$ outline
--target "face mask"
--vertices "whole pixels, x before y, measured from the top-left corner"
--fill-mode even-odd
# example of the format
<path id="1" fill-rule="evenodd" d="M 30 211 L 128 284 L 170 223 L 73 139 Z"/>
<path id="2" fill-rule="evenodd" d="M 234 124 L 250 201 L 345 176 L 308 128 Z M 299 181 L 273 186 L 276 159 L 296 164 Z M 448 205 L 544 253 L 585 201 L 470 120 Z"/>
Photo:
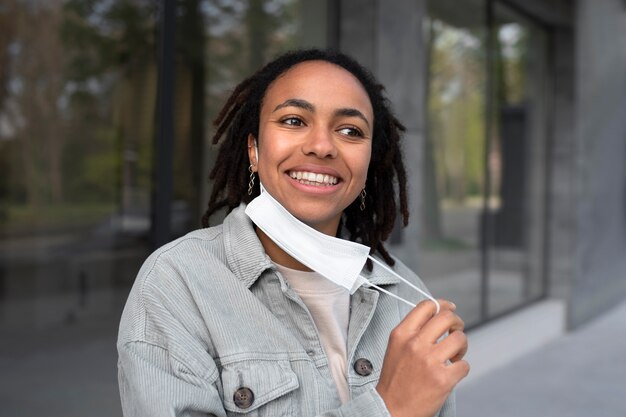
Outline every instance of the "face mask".
<path id="1" fill-rule="evenodd" d="M 346 289 L 352 294 L 362 285 L 375 288 L 413 307 L 416 305 L 368 281 L 360 273 L 368 258 L 383 268 L 435 303 L 438 313 L 440 309 L 439 303 L 431 296 L 400 276 L 381 262 L 369 255 L 370 249 L 366 246 L 350 241 L 330 236 L 317 231 L 297 219 L 267 192 L 261 184 L 261 194 L 249 203 L 245 212 L 254 223 L 273 241 L 282 249 L 299 262 L 340 286 Z"/>

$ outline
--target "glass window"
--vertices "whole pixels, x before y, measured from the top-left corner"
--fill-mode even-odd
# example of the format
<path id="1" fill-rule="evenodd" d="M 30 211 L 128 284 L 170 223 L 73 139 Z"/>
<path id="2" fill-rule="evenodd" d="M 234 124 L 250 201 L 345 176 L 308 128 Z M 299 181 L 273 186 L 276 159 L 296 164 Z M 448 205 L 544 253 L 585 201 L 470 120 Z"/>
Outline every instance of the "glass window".
<path id="1" fill-rule="evenodd" d="M 282 52 L 299 47 L 308 46 L 326 47 L 329 41 L 329 30 L 327 20 L 329 6 L 327 1 L 311 2 L 300 0 L 239 0 L 223 1 L 190 0 L 179 3 L 179 24 L 177 36 L 176 101 L 176 123 L 174 165 L 174 197 L 172 227 L 175 236 L 199 226 L 201 216 L 206 208 L 210 187 L 207 179 L 217 151 L 210 141 L 214 132 L 212 122 L 236 84 L 246 78 L 272 58 Z M 211 218 L 212 225 L 218 223 L 219 218 Z"/>
<path id="2" fill-rule="evenodd" d="M 420 272 L 434 294 L 455 300 L 461 314 L 469 325 L 478 323 L 543 295 L 545 226 L 546 148 L 547 123 L 546 96 L 546 70 L 547 43 L 545 30 L 497 2 L 469 1 L 459 8 L 457 1 L 428 1 L 428 17 L 425 22 L 428 73 L 427 88 L 428 113 L 423 165 L 424 197 L 420 261 Z"/>
<path id="3" fill-rule="evenodd" d="M 152 199 L 154 189 L 156 125 L 162 115 L 157 113 L 160 37 L 159 17 L 162 2 L 153 0 L 72 0 L 45 2 L 3 0 L 0 9 L 0 363 L 3 393 L 2 411 L 11 415 L 120 415 L 115 343 L 119 319 L 129 288 L 143 262 L 153 248 L 150 242 Z M 172 238 L 198 226 L 206 201 L 208 172 L 214 150 L 208 143 L 212 133 L 210 122 L 232 87 L 274 54 L 301 45 L 325 46 L 327 39 L 327 3 L 290 0 L 182 0 L 176 2 L 175 117 L 172 219 Z"/>
<path id="4" fill-rule="evenodd" d="M 484 178 L 486 71 L 486 41 L 485 2 L 472 2 L 459 8 L 457 1 L 428 1 L 428 18 L 425 23 L 428 73 L 427 90 L 427 132 L 424 143 L 423 187 L 424 191 L 420 262 L 420 274 L 426 281 L 431 291 L 438 296 L 454 300 L 460 313 L 468 325 L 481 320 L 481 215 L 485 184 Z"/>
<path id="5" fill-rule="evenodd" d="M 155 1 L 88 1 L 82 0 L 42 2 L 6 0 L 0 7 L 0 194 L 0 327 L 2 380 L 12 382 L 3 386 L 3 411 L 9 415 L 46 414 L 79 406 L 83 401 L 92 405 L 84 414 L 120 415 L 116 391 L 115 342 L 119 317 L 131 283 L 149 250 L 146 238 L 150 225 L 149 218 L 157 75 L 156 58 L 157 21 Z"/>
<path id="6" fill-rule="evenodd" d="M 145 235 L 149 227 L 148 213 L 156 96 L 155 37 L 155 10 L 151 2 L 103 2 L 97 6 L 85 1 L 39 3 L 14 1 L 11 5 L 13 25 L 3 27 L 8 36 L 0 38 L 7 43 L 0 48 L 8 50 L 1 67 L 7 68 L 0 105 L 2 161 L 2 214 L 0 221 L 2 252 L 2 329 L 18 331 L 26 326 L 53 326 L 91 320 L 106 314 L 119 315 L 118 287 L 127 287 L 146 252 Z"/>
<path id="7" fill-rule="evenodd" d="M 488 307 L 490 314 L 497 314 L 543 294 L 542 279 L 543 275 L 544 229 L 544 196 L 547 178 L 545 157 L 546 143 L 546 43 L 545 31 L 531 22 L 500 4 L 495 4 L 493 16 L 493 49 L 491 70 L 493 75 L 491 127 L 488 170 L 490 181 L 487 223 L 488 237 L 488 276 L 489 280 Z"/>

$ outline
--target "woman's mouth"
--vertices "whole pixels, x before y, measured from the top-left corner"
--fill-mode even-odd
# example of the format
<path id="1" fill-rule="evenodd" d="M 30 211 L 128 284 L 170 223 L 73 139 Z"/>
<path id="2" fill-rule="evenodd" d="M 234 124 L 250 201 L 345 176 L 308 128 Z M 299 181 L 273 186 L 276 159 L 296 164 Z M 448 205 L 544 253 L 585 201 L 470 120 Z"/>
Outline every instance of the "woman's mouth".
<path id="1" fill-rule="evenodd" d="M 305 185 L 320 186 L 329 186 L 336 185 L 339 180 L 338 178 L 330 175 L 305 171 L 290 171 L 289 175 L 292 179 L 296 180 L 300 183 Z"/>

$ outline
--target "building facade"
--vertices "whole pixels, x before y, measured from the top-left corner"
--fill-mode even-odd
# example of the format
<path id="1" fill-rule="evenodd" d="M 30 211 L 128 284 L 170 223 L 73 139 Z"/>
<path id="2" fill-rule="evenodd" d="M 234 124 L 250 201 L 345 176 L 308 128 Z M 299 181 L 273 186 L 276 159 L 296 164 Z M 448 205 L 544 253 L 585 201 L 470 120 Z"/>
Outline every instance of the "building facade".
<path id="1" fill-rule="evenodd" d="M 409 228 L 396 230 L 391 239 L 391 251 L 420 274 L 435 296 L 453 299 L 469 326 L 477 326 L 543 299 L 556 298 L 566 303 L 568 328 L 573 328 L 601 314 L 626 295 L 626 4 L 621 0 L 323 0 L 182 0 L 177 2 L 140 0 L 30 2 L 7 0 L 0 7 L 0 337 L 18 346 L 53 330 L 72 334 L 73 340 L 92 337 L 95 328 L 114 338 L 116 323 L 141 261 L 156 247 L 197 227 L 211 188 L 207 178 L 215 153 L 211 121 L 235 84 L 279 52 L 299 47 L 335 47 L 357 58 L 383 82 L 396 114 L 406 127 L 404 154 L 409 173 L 411 218 Z"/>
<path id="2" fill-rule="evenodd" d="M 469 323 L 480 323 L 545 296 L 565 301 L 568 327 L 576 327 L 606 310 L 626 294 L 624 178 L 623 170 L 626 141 L 624 87 L 626 72 L 625 36 L 626 6 L 620 1 L 418 1 L 370 2 L 365 8 L 362 1 L 342 1 L 340 9 L 340 48 L 364 60 L 383 81 L 400 117 L 408 126 L 405 151 L 412 174 L 412 204 L 413 222 L 401 236 L 398 252 L 423 278 L 436 293 L 461 301 L 463 315 Z"/>

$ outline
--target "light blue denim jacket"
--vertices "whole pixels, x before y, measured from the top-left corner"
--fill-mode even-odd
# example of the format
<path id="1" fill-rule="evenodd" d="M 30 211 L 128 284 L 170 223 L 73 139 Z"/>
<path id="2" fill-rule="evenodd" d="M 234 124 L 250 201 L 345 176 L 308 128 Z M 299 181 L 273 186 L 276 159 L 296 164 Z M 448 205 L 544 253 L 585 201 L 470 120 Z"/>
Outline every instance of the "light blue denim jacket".
<path id="1" fill-rule="evenodd" d="M 347 352 L 350 365 L 360 358 L 368 359 L 373 366 L 373 373 L 361 377 L 349 364 L 348 378 L 351 400 L 342 406 L 317 331 L 307 308 L 276 270 L 257 237 L 242 205 L 227 216 L 222 225 L 192 232 L 164 246 L 151 255 L 143 265 L 132 289 L 122 316 L 117 347 L 119 354 L 118 368 L 122 406 L 125 417 L 221 416 L 342 416 L 347 417 L 390 416 L 381 398 L 374 389 L 379 377 L 389 333 L 407 312 L 393 298 L 372 289 L 360 288 L 351 297 Z M 396 278 L 375 266 L 371 273 L 364 269 L 363 274 L 374 283 L 395 291 Z M 244 386 L 253 397 L 245 409 L 238 407 L 233 395 Z M 455 416 L 454 399 L 450 396 L 439 413 L 440 417 Z M 398 262 L 396 271 L 423 287 L 418 278 L 407 268 Z"/>

